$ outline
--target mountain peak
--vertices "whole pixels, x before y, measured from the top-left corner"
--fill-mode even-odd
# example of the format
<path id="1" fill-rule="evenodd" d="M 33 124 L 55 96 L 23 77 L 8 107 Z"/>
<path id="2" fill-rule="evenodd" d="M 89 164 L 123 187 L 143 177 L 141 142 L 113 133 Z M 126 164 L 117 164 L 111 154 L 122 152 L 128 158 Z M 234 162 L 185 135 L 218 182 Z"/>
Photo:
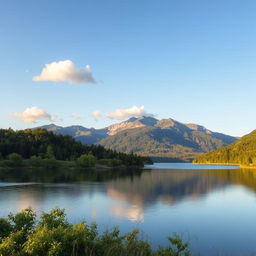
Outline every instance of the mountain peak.
<path id="1" fill-rule="evenodd" d="M 143 116 L 139 117 L 132 117 L 122 123 L 131 122 L 139 122 L 147 126 L 154 126 L 157 122 L 158 120 L 156 118 L 149 116 Z"/>
<path id="2" fill-rule="evenodd" d="M 52 124 L 41 126 L 42 127 L 37 127 L 35 128 L 40 128 L 45 129 L 49 131 L 55 131 L 59 129 L 63 128 L 63 127 L 55 125 L 54 123 L 50 123 Z"/>
<path id="3" fill-rule="evenodd" d="M 134 122 L 138 120 L 138 118 L 136 117 L 132 117 L 130 118 L 123 122 Z"/>
<path id="4" fill-rule="evenodd" d="M 155 118 L 150 116 L 141 116 L 143 117 L 139 117 L 138 120 L 140 122 L 145 125 L 149 126 L 153 126 L 159 121 Z"/>
<path id="5" fill-rule="evenodd" d="M 197 131 L 204 132 L 208 134 L 211 134 L 211 131 L 205 128 L 204 126 L 196 124 L 190 123 L 185 125 L 192 130 Z"/>
<path id="6" fill-rule="evenodd" d="M 162 119 L 158 121 L 156 126 L 162 128 L 169 128 L 174 126 L 176 122 L 176 121 L 170 118 L 168 119 Z"/>

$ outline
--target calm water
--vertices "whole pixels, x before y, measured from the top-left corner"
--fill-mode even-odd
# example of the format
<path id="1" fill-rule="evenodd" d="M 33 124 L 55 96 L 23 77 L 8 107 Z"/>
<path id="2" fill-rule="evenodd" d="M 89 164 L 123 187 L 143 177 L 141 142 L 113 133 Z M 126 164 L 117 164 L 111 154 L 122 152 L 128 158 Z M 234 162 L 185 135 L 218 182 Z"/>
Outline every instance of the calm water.
<path id="1" fill-rule="evenodd" d="M 123 232 L 138 228 L 144 231 L 143 235 L 154 244 L 165 244 L 167 236 L 175 232 L 181 235 L 183 239 L 189 241 L 194 255 L 256 255 L 256 171 L 242 170 L 232 166 L 196 166 L 189 164 L 164 164 L 155 164 L 153 169 L 141 171 L 135 169 L 133 172 L 115 171 L 99 172 L 93 173 L 77 171 L 22 171 L 18 170 L 12 171 L 0 170 L 0 217 L 6 216 L 10 211 L 16 212 L 29 206 L 33 207 L 38 212 L 50 210 L 54 206 L 65 208 L 70 221 L 77 222 L 85 219 L 89 222 L 96 221 L 102 230 L 118 225 Z"/>

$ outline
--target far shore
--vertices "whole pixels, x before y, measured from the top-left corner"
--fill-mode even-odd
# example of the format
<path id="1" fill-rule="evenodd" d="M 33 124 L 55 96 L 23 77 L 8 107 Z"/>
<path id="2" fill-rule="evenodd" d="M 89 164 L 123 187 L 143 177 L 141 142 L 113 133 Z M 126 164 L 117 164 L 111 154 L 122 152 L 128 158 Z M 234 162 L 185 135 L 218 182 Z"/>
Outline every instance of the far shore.
<path id="1" fill-rule="evenodd" d="M 225 165 L 234 166 L 238 166 L 242 169 L 256 169 L 256 166 L 249 166 L 243 165 L 236 163 L 198 163 L 192 162 L 192 164 L 205 165 Z"/>

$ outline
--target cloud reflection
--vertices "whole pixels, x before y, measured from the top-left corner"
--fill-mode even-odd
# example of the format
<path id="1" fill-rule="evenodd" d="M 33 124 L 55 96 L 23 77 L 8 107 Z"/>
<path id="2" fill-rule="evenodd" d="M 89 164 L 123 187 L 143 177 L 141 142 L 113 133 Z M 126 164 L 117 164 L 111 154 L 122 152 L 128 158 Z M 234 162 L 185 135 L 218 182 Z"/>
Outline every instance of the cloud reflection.
<path id="1" fill-rule="evenodd" d="M 120 204 L 115 206 L 114 206 L 112 211 L 115 216 L 117 217 L 126 218 L 131 221 L 134 222 L 140 221 L 143 222 L 144 220 L 144 212 L 143 208 L 138 205 L 128 205 Z"/>

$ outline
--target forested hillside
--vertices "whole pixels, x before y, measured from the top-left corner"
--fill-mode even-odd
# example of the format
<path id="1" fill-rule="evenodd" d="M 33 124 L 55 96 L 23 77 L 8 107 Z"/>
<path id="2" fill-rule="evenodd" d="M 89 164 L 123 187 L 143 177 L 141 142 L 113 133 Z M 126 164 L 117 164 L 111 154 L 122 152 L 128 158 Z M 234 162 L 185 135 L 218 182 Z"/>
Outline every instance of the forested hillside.
<path id="1" fill-rule="evenodd" d="M 238 164 L 248 166 L 256 166 L 256 130 L 254 130 L 254 131 L 244 136 L 235 142 L 229 145 L 202 155 L 198 156 L 194 161 L 194 163 L 213 163 Z"/>
<path id="2" fill-rule="evenodd" d="M 141 164 L 145 159 L 142 158 L 133 154 L 126 154 L 117 152 L 113 150 L 107 149 L 100 145 L 84 145 L 76 141 L 71 137 L 66 135 L 54 134 L 50 131 L 43 129 L 31 129 L 21 130 L 15 131 L 11 129 L 0 129 L 0 158 L 5 158 L 12 153 L 16 153 L 20 155 L 25 159 L 27 159 L 33 156 L 37 156 L 43 158 L 49 158 L 53 157 L 58 160 L 74 160 L 84 154 L 92 154 L 95 158 L 100 159 L 117 159 L 122 161 L 126 165 L 133 165 Z"/>

